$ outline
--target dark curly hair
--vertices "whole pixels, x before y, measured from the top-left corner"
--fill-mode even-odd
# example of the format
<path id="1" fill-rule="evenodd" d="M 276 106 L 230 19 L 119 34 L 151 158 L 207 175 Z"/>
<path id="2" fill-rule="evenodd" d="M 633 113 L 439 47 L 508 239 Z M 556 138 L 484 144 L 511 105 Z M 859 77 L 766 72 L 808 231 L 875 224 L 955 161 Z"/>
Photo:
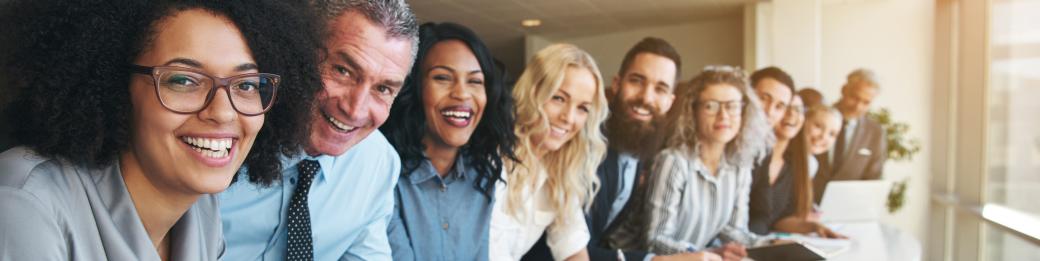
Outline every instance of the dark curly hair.
<path id="1" fill-rule="evenodd" d="M 0 22 L 5 28 L 0 33 L 0 81 L 0 87 L 5 95 L 17 97 L 7 105 L 5 111 L 15 145 L 25 145 L 43 156 L 64 158 L 76 163 L 95 167 L 109 164 L 118 157 L 119 152 L 128 149 L 131 141 L 131 105 L 128 85 L 130 78 L 129 64 L 154 40 L 158 23 L 182 10 L 199 8 L 226 17 L 241 31 L 259 68 L 264 72 L 279 74 L 282 79 L 276 103 L 269 113 L 244 164 L 249 168 L 249 181 L 268 185 L 280 176 L 282 154 L 287 156 L 299 151 L 307 131 L 314 93 L 322 86 L 317 66 L 317 54 L 321 47 L 318 22 L 301 1 L 249 0 L 221 1 L 146 1 L 126 0 L 28 1 L 10 1 L 0 4 Z"/>
<path id="2" fill-rule="evenodd" d="M 503 168 L 503 157 L 518 161 L 512 150 L 517 139 L 513 131 L 514 122 L 513 99 L 511 95 L 511 89 L 502 83 L 503 77 L 496 68 L 493 56 L 483 42 L 469 29 L 461 25 L 450 23 L 427 23 L 420 26 L 420 45 L 412 71 L 406 80 L 405 87 L 391 109 L 390 116 L 386 122 L 380 129 L 399 153 L 403 164 L 402 174 L 406 176 L 418 168 L 425 158 L 424 153 L 425 145 L 421 142 L 427 130 L 421 91 L 424 74 L 421 67 L 428 52 L 436 43 L 447 40 L 459 40 L 466 44 L 474 54 L 483 72 L 487 101 L 482 118 L 468 143 L 461 148 L 459 155 L 469 157 L 467 164 L 475 169 L 479 176 L 474 182 L 474 187 L 490 198 L 495 182 L 500 180 Z"/>

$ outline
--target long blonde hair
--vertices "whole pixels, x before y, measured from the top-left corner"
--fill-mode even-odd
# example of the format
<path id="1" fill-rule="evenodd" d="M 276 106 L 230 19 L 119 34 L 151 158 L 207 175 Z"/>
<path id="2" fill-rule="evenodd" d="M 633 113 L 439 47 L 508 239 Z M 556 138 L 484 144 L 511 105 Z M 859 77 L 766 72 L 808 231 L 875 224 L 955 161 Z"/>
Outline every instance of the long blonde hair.
<path id="1" fill-rule="evenodd" d="M 540 171 L 544 170 L 549 174 L 544 186 L 552 202 L 551 207 L 561 214 L 556 216 L 556 222 L 563 222 L 565 210 L 575 208 L 577 203 L 588 209 L 599 183 L 595 170 L 606 152 L 606 140 L 599 127 L 607 117 L 608 112 L 601 74 L 593 58 L 588 53 L 573 45 L 567 44 L 553 44 L 539 51 L 517 81 L 512 93 L 516 102 L 516 124 L 514 131 L 518 139 L 516 154 L 521 162 L 509 162 L 510 167 L 507 176 L 507 212 L 515 216 L 522 204 L 522 199 L 525 188 L 534 189 Z M 594 75 L 596 82 L 595 95 L 585 124 L 574 138 L 566 143 L 558 150 L 550 152 L 541 158 L 536 156 L 535 151 L 539 145 L 532 142 L 532 138 L 546 135 L 550 128 L 549 118 L 542 107 L 561 86 L 568 68 L 583 68 L 588 70 Z"/>

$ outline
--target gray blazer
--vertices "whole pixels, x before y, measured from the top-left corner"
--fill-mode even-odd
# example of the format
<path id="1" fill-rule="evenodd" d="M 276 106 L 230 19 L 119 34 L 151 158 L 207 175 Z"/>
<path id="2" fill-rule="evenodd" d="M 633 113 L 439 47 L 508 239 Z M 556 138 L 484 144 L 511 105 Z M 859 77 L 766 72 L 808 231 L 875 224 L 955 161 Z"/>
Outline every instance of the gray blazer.
<path id="1" fill-rule="evenodd" d="M 880 179 L 884 163 L 887 158 L 887 142 L 884 131 L 879 123 L 868 117 L 864 116 L 858 119 L 858 123 L 855 127 L 853 135 L 846 147 L 846 152 L 840 166 L 834 166 L 834 162 L 827 159 L 834 159 L 838 157 L 829 155 L 835 153 L 834 149 L 824 154 L 818 155 L 817 159 L 820 163 L 820 168 L 813 180 L 814 198 L 818 203 L 822 198 L 827 182 L 834 180 L 873 180 Z"/>
<path id="2" fill-rule="evenodd" d="M 93 169 L 73 164 L 63 160 L 44 158 L 23 147 L 16 147 L 0 154 L 0 260 L 161 260 L 142 224 L 120 173 L 118 161 L 108 166 Z M 212 195 L 204 195 L 192 206 L 170 230 L 172 260 L 217 260 L 225 249 L 216 197 Z"/>

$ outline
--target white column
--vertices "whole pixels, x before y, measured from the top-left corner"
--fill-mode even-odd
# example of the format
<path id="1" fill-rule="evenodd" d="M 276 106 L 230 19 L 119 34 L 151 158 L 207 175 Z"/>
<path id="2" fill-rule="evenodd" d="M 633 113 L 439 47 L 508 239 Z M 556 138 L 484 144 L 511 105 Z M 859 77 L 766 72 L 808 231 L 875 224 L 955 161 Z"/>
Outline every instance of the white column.
<path id="1" fill-rule="evenodd" d="M 756 42 L 753 47 L 746 45 L 746 51 L 751 57 L 745 57 L 745 66 L 750 66 L 749 71 L 769 66 L 778 66 L 792 75 L 798 87 L 807 86 L 816 86 L 820 83 L 821 45 L 821 20 L 822 0 L 773 0 L 768 2 L 757 2 L 745 9 L 745 15 L 755 15 L 754 19 L 748 18 L 744 20 L 749 23 L 754 23 L 754 35 L 751 40 Z"/>

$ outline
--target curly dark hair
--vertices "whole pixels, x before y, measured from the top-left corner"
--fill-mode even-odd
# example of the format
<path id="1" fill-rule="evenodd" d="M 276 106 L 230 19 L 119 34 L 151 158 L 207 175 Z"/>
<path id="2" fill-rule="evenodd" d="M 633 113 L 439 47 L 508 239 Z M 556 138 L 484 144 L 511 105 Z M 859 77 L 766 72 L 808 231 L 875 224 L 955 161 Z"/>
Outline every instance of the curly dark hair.
<path id="1" fill-rule="evenodd" d="M 480 39 L 469 29 L 461 25 L 450 23 L 425 23 L 420 28 L 420 44 L 416 60 L 411 72 L 406 80 L 405 87 L 391 109 L 390 116 L 386 122 L 380 129 L 399 153 L 403 164 L 402 173 L 405 177 L 418 168 L 425 158 L 424 153 L 425 145 L 421 142 L 427 130 L 421 91 L 424 74 L 421 67 L 428 52 L 436 43 L 447 40 L 459 40 L 466 44 L 474 54 L 483 72 L 487 101 L 482 118 L 468 143 L 461 148 L 459 155 L 469 157 L 467 164 L 475 169 L 479 176 L 474 182 L 474 187 L 490 198 L 495 182 L 500 180 L 503 168 L 503 157 L 518 161 L 513 153 L 516 137 L 513 131 L 514 121 L 513 101 L 511 88 L 502 84 L 503 76 L 495 66 L 494 59 L 490 51 Z"/>
<path id="2" fill-rule="evenodd" d="M 73 162 L 95 167 L 110 164 L 121 151 L 128 149 L 131 141 L 131 105 L 128 85 L 130 78 L 129 64 L 155 39 L 157 24 L 180 11 L 199 8 L 226 17 L 241 31 L 259 68 L 264 72 L 279 74 L 282 79 L 277 102 L 269 112 L 244 165 L 248 167 L 250 181 L 267 185 L 280 177 L 282 155 L 288 156 L 299 151 L 306 135 L 314 95 L 322 85 L 317 65 L 321 41 L 318 35 L 320 24 L 301 1 L 249 0 L 219 1 L 176 1 L 96 0 L 74 1 L 10 1 L 0 4 L 0 23 L 6 27 L 0 34 L 0 71 L 2 92 L 16 97 L 5 109 L 15 145 L 25 145 L 43 156 L 64 158 Z"/>

